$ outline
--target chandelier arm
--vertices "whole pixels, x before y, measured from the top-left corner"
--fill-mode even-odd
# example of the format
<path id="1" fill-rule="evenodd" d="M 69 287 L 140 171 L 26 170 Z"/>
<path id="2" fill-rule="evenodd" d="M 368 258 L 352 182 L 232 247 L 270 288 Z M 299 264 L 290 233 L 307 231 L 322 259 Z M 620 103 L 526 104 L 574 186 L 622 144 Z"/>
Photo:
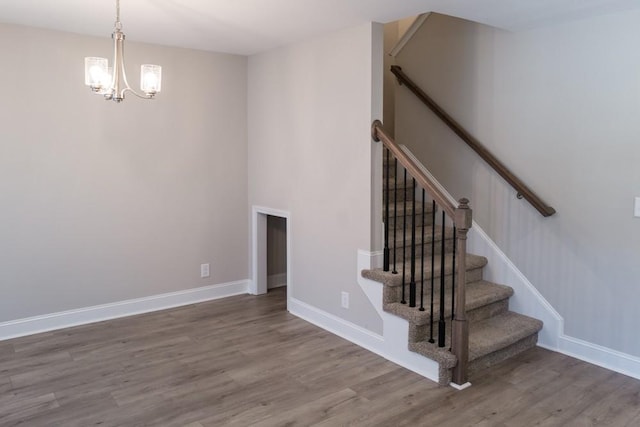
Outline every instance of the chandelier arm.
<path id="1" fill-rule="evenodd" d="M 145 99 L 150 99 L 154 98 L 154 94 L 147 95 L 147 94 L 144 95 L 139 93 L 135 90 L 130 87 L 126 87 L 122 92 L 123 96 L 125 92 L 130 92 L 134 95 L 140 98 Z"/>

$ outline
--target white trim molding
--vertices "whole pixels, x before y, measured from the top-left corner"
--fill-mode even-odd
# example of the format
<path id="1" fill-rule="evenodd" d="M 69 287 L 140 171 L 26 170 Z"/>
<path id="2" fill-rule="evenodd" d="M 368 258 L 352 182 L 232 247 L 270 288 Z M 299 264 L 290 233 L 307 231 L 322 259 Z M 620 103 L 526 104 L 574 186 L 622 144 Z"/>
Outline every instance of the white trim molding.
<path id="1" fill-rule="evenodd" d="M 559 344 L 558 348 L 553 348 L 547 347 L 541 344 L 541 347 L 550 349 L 584 361 L 640 380 L 640 358 L 602 346 L 576 338 L 568 336 L 563 333 L 559 339 Z"/>
<path id="2" fill-rule="evenodd" d="M 396 57 L 405 46 L 411 39 L 414 35 L 421 27 L 426 20 L 430 16 L 431 12 L 427 12 L 419 15 L 416 18 L 395 45 L 389 53 L 389 56 Z"/>
<path id="3" fill-rule="evenodd" d="M 266 262 L 266 217 L 269 215 L 284 218 L 286 221 L 286 284 L 289 296 L 293 294 L 292 290 L 291 261 L 292 252 L 291 213 L 287 211 L 266 207 L 253 205 L 251 208 L 251 218 L 252 222 L 251 235 L 251 246 L 250 250 L 252 270 L 252 276 L 249 287 L 249 293 L 253 295 L 257 295 L 266 293 L 268 289 L 268 282 Z M 291 299 L 288 297 L 288 305 Z"/>
<path id="4" fill-rule="evenodd" d="M 359 326 L 345 320 L 334 315 L 319 309 L 295 298 L 291 298 L 290 303 L 289 312 L 294 315 L 300 318 L 347 340 L 364 348 L 373 352 L 377 353 L 381 342 L 383 342 L 383 337 Z"/>
<path id="5" fill-rule="evenodd" d="M 123 301 L 37 316 L 0 323 L 0 341 L 54 330 L 151 312 L 248 293 L 249 280 L 237 281 L 196 288 Z"/>

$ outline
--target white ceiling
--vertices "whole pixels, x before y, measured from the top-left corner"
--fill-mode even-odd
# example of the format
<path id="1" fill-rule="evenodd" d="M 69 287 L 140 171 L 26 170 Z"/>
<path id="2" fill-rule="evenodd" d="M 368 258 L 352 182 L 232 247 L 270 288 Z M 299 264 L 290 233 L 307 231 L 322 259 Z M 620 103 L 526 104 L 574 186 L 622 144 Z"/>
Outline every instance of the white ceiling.
<path id="1" fill-rule="evenodd" d="M 518 30 L 543 26 L 563 21 L 612 12 L 640 8 L 640 0 L 121 0 L 121 18 L 127 38 L 131 40 L 206 50 L 242 54 L 251 54 L 331 31 L 371 21 L 384 23 L 430 11 L 451 15 L 507 29 Z M 20 24 L 99 36 L 109 36 L 112 30 L 115 13 L 115 0 L 0 0 L 0 22 Z"/>

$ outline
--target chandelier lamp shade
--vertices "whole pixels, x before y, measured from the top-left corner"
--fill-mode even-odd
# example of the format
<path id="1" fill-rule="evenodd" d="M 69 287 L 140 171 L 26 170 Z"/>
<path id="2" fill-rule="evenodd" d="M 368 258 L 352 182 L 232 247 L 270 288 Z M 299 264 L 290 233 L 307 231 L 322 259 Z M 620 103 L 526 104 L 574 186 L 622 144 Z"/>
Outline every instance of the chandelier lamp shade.
<path id="1" fill-rule="evenodd" d="M 116 0 L 116 19 L 112 36 L 114 47 L 113 67 L 109 67 L 108 59 L 99 57 L 85 57 L 85 83 L 94 93 L 103 95 L 106 100 L 112 100 L 118 103 L 124 100 L 125 94 L 129 92 L 143 99 L 151 99 L 161 91 L 162 70 L 160 65 L 145 64 L 141 65 L 140 82 L 141 94 L 129 86 L 125 70 L 124 51 L 124 42 L 125 38 L 120 20 L 120 0 Z"/>

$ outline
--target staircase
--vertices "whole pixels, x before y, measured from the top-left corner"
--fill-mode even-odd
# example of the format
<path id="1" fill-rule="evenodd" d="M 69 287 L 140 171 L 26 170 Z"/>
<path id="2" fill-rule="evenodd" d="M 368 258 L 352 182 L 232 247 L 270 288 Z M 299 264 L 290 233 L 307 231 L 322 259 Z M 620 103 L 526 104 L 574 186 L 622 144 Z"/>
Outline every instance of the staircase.
<path id="1" fill-rule="evenodd" d="M 383 310 L 406 320 L 409 324 L 408 345 L 409 350 L 420 354 L 439 363 L 439 384 L 450 385 L 452 378 L 452 369 L 458 364 L 458 359 L 451 351 L 453 295 L 452 284 L 454 273 L 454 228 L 433 226 L 433 214 L 435 203 L 426 203 L 423 213 L 421 200 L 413 213 L 413 204 L 404 201 L 413 201 L 417 194 L 410 176 L 406 182 L 402 176 L 396 177 L 395 163 L 385 170 L 391 170 L 389 180 L 384 180 L 393 191 L 385 192 L 389 197 L 389 227 L 390 267 L 388 272 L 381 269 L 365 270 L 361 273 L 363 277 L 383 284 Z M 483 270 L 488 260 L 480 255 L 467 254 L 465 263 L 466 273 L 466 297 L 465 306 L 469 332 L 468 344 L 468 374 L 497 364 L 536 345 L 539 332 L 543 325 L 539 320 L 509 311 L 509 299 L 513 294 L 513 288 L 483 280 Z M 415 221 L 415 239 L 417 298 L 416 307 L 409 307 L 407 292 L 408 276 L 410 270 L 412 221 Z M 442 318 L 439 301 L 441 289 L 445 290 Z M 444 337 L 442 347 L 438 345 L 439 335 L 444 331 Z M 395 269 L 393 263 L 395 247 Z M 441 276 L 444 280 L 441 288 Z"/>

